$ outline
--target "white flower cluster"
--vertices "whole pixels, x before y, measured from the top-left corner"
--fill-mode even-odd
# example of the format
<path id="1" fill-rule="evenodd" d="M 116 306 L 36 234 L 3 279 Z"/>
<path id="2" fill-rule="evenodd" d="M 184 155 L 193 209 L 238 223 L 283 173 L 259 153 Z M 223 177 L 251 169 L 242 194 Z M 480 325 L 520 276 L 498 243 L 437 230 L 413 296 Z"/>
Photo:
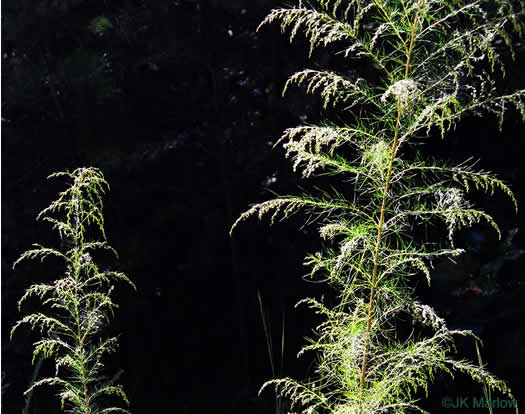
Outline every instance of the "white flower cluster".
<path id="1" fill-rule="evenodd" d="M 463 191 L 457 188 L 451 188 L 444 191 L 440 191 L 436 192 L 437 204 L 438 209 L 442 209 L 455 208 L 459 209 L 464 204 Z"/>
<path id="2" fill-rule="evenodd" d="M 355 406 L 345 405 L 347 404 L 341 404 L 336 407 L 334 413 L 339 414 L 357 414 L 360 412 L 360 408 Z"/>
<path id="3" fill-rule="evenodd" d="M 80 261 L 80 265 L 83 266 L 88 265 L 92 263 L 93 263 L 91 255 L 88 253 L 84 253 L 81 258 Z"/>
<path id="4" fill-rule="evenodd" d="M 400 103 L 404 106 L 412 101 L 416 100 L 420 93 L 417 83 L 413 80 L 409 79 L 404 79 L 399 81 L 398 81 L 391 85 L 382 96 L 381 100 L 383 104 L 386 104 L 388 98 L 392 96 Z"/>
<path id="5" fill-rule="evenodd" d="M 334 271 L 338 271 L 343 269 L 345 263 L 347 258 L 351 256 L 351 255 L 362 239 L 362 237 L 355 237 L 350 239 L 343 243 L 341 247 L 339 256 L 337 258 L 336 263 L 334 267 Z"/>
<path id="6" fill-rule="evenodd" d="M 365 151 L 362 157 L 362 163 L 374 167 L 380 171 L 385 169 L 385 168 L 388 163 L 390 155 L 390 148 L 387 143 L 382 140 L 374 144 L 369 148 Z"/>
<path id="7" fill-rule="evenodd" d="M 424 324 L 432 327 L 437 330 L 444 329 L 446 325 L 444 319 L 438 316 L 433 308 L 428 305 L 416 302 L 412 306 L 412 310 L 415 316 L 420 322 Z"/>
<path id="8" fill-rule="evenodd" d="M 300 148 L 302 152 L 311 152 L 320 153 L 323 147 L 327 148 L 328 152 L 332 153 L 341 140 L 341 134 L 337 129 L 330 127 L 321 127 L 301 126 L 299 127 L 287 129 L 282 137 L 290 139 L 288 143 L 283 144 L 283 148 L 287 150 L 286 155 L 288 157 Z M 294 140 L 299 136 L 301 136 L 299 140 Z M 294 146 L 294 141 L 298 144 Z"/>
<path id="9" fill-rule="evenodd" d="M 348 230 L 346 226 L 339 223 L 330 223 L 321 227 L 319 231 L 320 233 L 321 238 L 325 240 L 329 240 L 333 239 L 336 235 L 340 234 Z"/>

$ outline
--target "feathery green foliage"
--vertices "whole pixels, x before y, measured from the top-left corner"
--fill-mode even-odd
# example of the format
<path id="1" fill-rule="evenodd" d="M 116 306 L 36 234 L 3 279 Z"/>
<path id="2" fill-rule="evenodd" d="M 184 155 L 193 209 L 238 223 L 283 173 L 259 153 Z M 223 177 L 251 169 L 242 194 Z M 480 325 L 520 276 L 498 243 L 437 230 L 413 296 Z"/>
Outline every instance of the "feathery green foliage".
<path id="1" fill-rule="evenodd" d="M 102 414 L 112 412 L 130 413 L 127 409 L 111 406 L 104 399 L 109 396 L 118 398 L 130 405 L 121 385 L 115 385 L 103 375 L 103 357 L 117 349 L 117 337 L 102 338 L 103 331 L 117 307 L 111 297 L 114 282 L 127 282 L 134 288 L 134 284 L 121 272 L 100 270 L 92 256 L 95 251 L 106 250 L 117 256 L 116 251 L 107 244 L 102 211 L 104 193 L 110 188 L 100 170 L 93 168 L 80 168 L 70 172 L 53 173 L 49 178 L 65 177 L 73 181 L 71 185 L 59 195 L 58 199 L 38 215 L 38 219 L 50 222 L 58 232 L 65 248 L 58 250 L 35 244 L 35 248 L 27 251 L 15 262 L 14 266 L 26 259 L 44 259 L 49 256 L 57 256 L 65 262 L 66 270 L 63 277 L 47 284 L 43 283 L 30 286 L 19 302 L 19 310 L 25 301 L 31 297 L 38 298 L 44 310 L 25 316 L 15 324 L 11 332 L 11 338 L 20 325 L 28 324 L 34 330 L 39 330 L 43 338 L 34 344 L 33 363 L 38 356 L 54 359 L 56 366 L 56 376 L 38 380 L 26 391 L 26 395 L 31 393 L 34 388 L 43 385 L 59 386 L 62 409 L 74 414 Z M 94 238 L 98 232 L 100 241 Z"/>
<path id="2" fill-rule="evenodd" d="M 311 298 L 305 301 L 326 319 L 317 329 L 317 337 L 301 351 L 314 350 L 318 357 L 315 376 L 304 383 L 289 378 L 270 380 L 262 388 L 273 384 L 283 397 L 291 398 L 293 411 L 307 413 L 402 413 L 422 410 L 417 404 L 417 392 L 426 391 L 437 373 L 465 373 L 485 387 L 513 397 L 506 384 L 492 375 L 482 366 L 453 357 L 455 334 L 476 338 L 471 331 L 450 330 L 432 308 L 414 299 L 414 278 L 423 275 L 430 281 L 430 263 L 441 256 L 458 256 L 463 251 L 453 246 L 453 232 L 479 222 L 487 222 L 499 234 L 499 228 L 490 215 L 472 205 L 465 195 L 474 189 L 491 194 L 500 189 L 517 206 L 515 197 L 506 184 L 488 172 L 475 170 L 473 161 L 452 165 L 425 159 L 414 144 L 426 136 L 437 134 L 443 137 L 467 114 L 494 113 L 499 119 L 500 129 L 505 110 L 513 105 L 525 119 L 524 90 L 503 94 L 496 88 L 496 78 L 506 72 L 501 54 L 509 51 L 513 57 L 513 36 L 523 36 L 525 28 L 523 0 L 316 0 L 305 5 L 271 11 L 261 25 L 278 22 L 283 32 L 288 31 L 291 42 L 301 30 L 310 43 L 310 56 L 317 47 L 337 46 L 348 60 L 368 65 L 368 70 L 337 73 L 331 71 L 305 70 L 291 76 L 285 86 L 297 85 L 321 96 L 323 105 L 344 112 L 347 124 L 304 125 L 286 130 L 280 140 L 293 164 L 306 177 L 316 174 L 338 175 L 353 184 L 351 200 L 339 193 L 282 197 L 253 206 L 239 217 L 231 228 L 252 215 L 285 219 L 298 212 L 305 213 L 307 223 L 318 223 L 320 236 L 333 246 L 307 257 L 306 264 L 312 266 L 311 277 L 320 277 L 337 289 L 339 302 L 331 309 Z M 414 228 L 434 225 L 444 223 L 448 237 L 430 241 L 414 234 Z M 412 320 L 412 335 L 402 334 L 401 320 Z"/>

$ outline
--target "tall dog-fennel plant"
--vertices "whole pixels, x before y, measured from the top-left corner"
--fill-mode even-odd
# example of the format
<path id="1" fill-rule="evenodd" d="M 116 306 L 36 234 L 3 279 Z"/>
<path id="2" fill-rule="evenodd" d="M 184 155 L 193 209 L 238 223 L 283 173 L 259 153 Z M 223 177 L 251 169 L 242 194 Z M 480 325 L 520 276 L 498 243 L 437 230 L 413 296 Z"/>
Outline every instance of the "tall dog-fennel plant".
<path id="1" fill-rule="evenodd" d="M 517 208 L 516 199 L 507 185 L 490 173 L 476 170 L 470 161 L 456 165 L 426 159 L 417 149 L 422 139 L 434 135 L 444 137 L 465 115 L 496 114 L 501 128 L 505 110 L 513 105 L 525 119 L 523 100 L 525 90 L 502 94 L 497 88 L 496 79 L 506 72 L 501 53 L 508 52 L 514 57 L 513 38 L 524 34 L 524 2 L 511 0 L 317 0 L 289 8 L 272 10 L 260 26 L 278 21 L 283 32 L 289 30 L 291 42 L 301 30 L 309 42 L 311 54 L 318 47 L 335 47 L 357 68 L 342 73 L 326 70 L 303 70 L 291 76 L 283 89 L 293 85 L 304 86 L 308 93 L 319 93 L 325 108 L 330 107 L 344 115 L 345 124 L 326 121 L 318 125 L 304 125 L 286 130 L 280 140 L 294 165 L 305 178 L 318 173 L 341 176 L 342 182 L 353 184 L 342 191 L 325 191 L 315 195 L 285 196 L 255 205 L 241 215 L 231 228 L 252 215 L 285 219 L 300 211 L 305 214 L 307 223 L 317 222 L 322 239 L 333 246 L 306 257 L 313 278 L 320 276 L 337 289 L 338 305 L 330 307 L 311 298 L 303 300 L 326 318 L 317 328 L 317 335 L 303 350 L 317 351 L 316 373 L 307 382 L 301 382 L 288 378 L 271 380 L 262 386 L 274 385 L 280 395 L 291 399 L 293 412 L 350 414 L 424 412 L 417 404 L 417 393 L 428 389 L 437 372 L 466 374 L 484 386 L 513 398 L 510 389 L 481 365 L 453 357 L 455 335 L 477 337 L 470 331 L 448 329 L 444 320 L 429 306 L 418 301 L 414 294 L 415 277 L 425 276 L 429 284 L 431 260 L 459 255 L 464 251 L 454 247 L 453 237 L 455 230 L 485 221 L 499 234 L 498 226 L 489 214 L 477 208 L 468 200 L 467 193 L 476 190 L 492 194 L 496 189 L 507 195 Z M 415 234 L 414 229 L 432 226 L 433 233 L 438 234 L 438 222 L 444 223 L 447 237 L 430 240 Z M 408 318 L 415 327 L 410 335 L 403 332 L 401 321 Z"/>
<path id="2" fill-rule="evenodd" d="M 63 248 L 59 250 L 35 244 L 33 249 L 27 251 L 15 262 L 14 266 L 26 259 L 44 259 L 50 256 L 59 257 L 67 267 L 63 276 L 48 283 L 35 284 L 29 287 L 19 302 L 19 309 L 28 298 L 37 297 L 43 310 L 25 316 L 15 324 L 11 332 L 11 337 L 21 325 L 27 324 L 34 330 L 40 331 L 42 338 L 34 344 L 33 363 L 39 355 L 54 359 L 56 366 L 56 376 L 40 379 L 31 385 L 25 394 L 30 394 L 34 388 L 43 385 L 58 386 L 62 409 L 75 414 L 101 414 L 113 412 L 130 413 L 127 409 L 114 406 L 111 402 L 117 398 L 130 405 L 121 386 L 114 384 L 103 375 L 105 355 L 115 351 L 118 345 L 117 337 L 103 337 L 103 331 L 117 306 L 111 298 L 114 282 L 127 282 L 134 288 L 134 284 L 121 272 L 99 269 L 92 255 L 97 251 L 105 250 L 117 256 L 106 240 L 102 210 L 104 193 L 110 188 L 100 170 L 93 168 L 80 168 L 70 172 L 53 173 L 49 178 L 64 177 L 72 181 L 71 185 L 59 195 L 58 199 L 40 213 L 37 218 L 51 223 L 62 239 Z"/>

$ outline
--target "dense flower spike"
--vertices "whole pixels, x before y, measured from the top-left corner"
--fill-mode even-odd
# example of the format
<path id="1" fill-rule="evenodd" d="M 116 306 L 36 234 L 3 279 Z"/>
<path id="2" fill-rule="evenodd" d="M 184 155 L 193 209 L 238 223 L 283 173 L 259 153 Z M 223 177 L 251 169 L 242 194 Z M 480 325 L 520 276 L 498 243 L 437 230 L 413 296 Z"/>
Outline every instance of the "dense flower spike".
<path id="1" fill-rule="evenodd" d="M 288 31 L 291 42 L 301 30 L 310 43 L 310 56 L 315 48 L 332 45 L 342 50 L 344 56 L 360 65 L 367 61 L 371 69 L 363 74 L 305 69 L 291 76 L 284 89 L 293 85 L 305 87 L 307 93 L 319 93 L 323 106 L 342 110 L 349 124 L 338 126 L 327 122 L 321 125 L 304 125 L 286 130 L 280 140 L 295 170 L 300 169 L 304 178 L 317 174 L 341 175 L 345 183 L 351 183 L 352 200 L 339 193 L 282 197 L 256 205 L 241 215 L 231 228 L 253 215 L 284 219 L 300 211 L 306 213 L 306 223 L 318 223 L 320 236 L 333 247 L 308 256 L 304 262 L 312 267 L 311 276 L 323 278 L 337 289 L 340 304 L 331 309 L 315 300 L 305 301 L 325 317 L 325 322 L 317 327 L 317 337 L 303 349 L 318 352 L 316 374 L 305 383 L 288 378 L 269 381 L 262 387 L 275 386 L 282 396 L 291 399 L 292 411 L 306 413 L 401 413 L 424 410 L 417 406 L 416 392 L 427 389 L 437 372 L 462 372 L 486 386 L 512 396 L 506 385 L 481 366 L 453 358 L 453 336 L 466 335 L 478 340 L 470 331 L 449 330 L 445 322 L 432 308 L 414 299 L 414 277 L 424 276 L 430 284 L 430 266 L 433 259 L 460 255 L 463 251 L 453 247 L 453 235 L 459 229 L 484 220 L 499 233 L 498 226 L 488 214 L 476 208 L 466 198 L 473 188 L 493 195 L 495 189 L 503 191 L 517 207 L 515 198 L 506 184 L 489 173 L 475 170 L 472 161 L 453 166 L 421 158 L 415 145 L 412 152 L 402 150 L 435 131 L 442 137 L 466 114 L 494 113 L 502 123 L 504 111 L 513 105 L 525 119 L 524 90 L 502 94 L 496 88 L 496 77 L 506 72 L 501 55 L 506 52 L 513 56 L 513 37 L 523 35 L 525 28 L 525 3 L 521 0 L 317 0 L 286 9 L 273 9 L 260 26 L 278 21 L 283 32 Z M 414 227 L 432 226 L 439 222 L 445 223 L 448 237 L 434 241 L 415 236 Z M 399 323 L 408 314 L 415 329 L 408 338 L 400 332 Z"/>

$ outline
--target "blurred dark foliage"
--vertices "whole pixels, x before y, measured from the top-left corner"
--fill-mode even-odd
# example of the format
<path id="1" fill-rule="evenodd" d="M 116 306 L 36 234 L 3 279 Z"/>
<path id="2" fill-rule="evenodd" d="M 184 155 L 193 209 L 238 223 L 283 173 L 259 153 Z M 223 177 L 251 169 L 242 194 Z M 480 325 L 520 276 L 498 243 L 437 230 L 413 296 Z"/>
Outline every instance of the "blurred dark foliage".
<path id="1" fill-rule="evenodd" d="M 297 360 L 294 356 L 315 323 L 307 309 L 292 309 L 298 298 L 331 294 L 301 280 L 303 256 L 319 247 L 314 227 L 297 231 L 300 221 L 281 224 L 270 229 L 251 220 L 229 237 L 229 228 L 238 214 L 252 203 L 270 198 L 269 189 L 285 195 L 318 182 L 299 182 L 281 152 L 271 148 L 284 128 L 319 119 L 320 102 L 293 89 L 283 101 L 281 91 L 287 76 L 308 65 L 307 50 L 300 42 L 289 46 L 276 27 L 256 33 L 255 28 L 270 8 L 281 4 L 273 0 L 184 0 L 174 1 L 104 0 L 3 0 L 2 5 L 2 372 L 2 407 L 5 413 L 19 413 L 24 405 L 23 393 L 33 373 L 30 361 L 32 336 L 19 333 L 12 342 L 7 335 L 17 317 L 16 302 L 32 282 L 51 278 L 62 270 L 58 262 L 27 264 L 12 272 L 11 263 L 34 242 L 58 243 L 47 225 L 35 222 L 36 215 L 54 199 L 61 186 L 44 180 L 51 172 L 83 166 L 100 167 L 113 188 L 106 202 L 107 235 L 121 257 L 116 265 L 136 283 L 139 292 L 118 291 L 120 307 L 112 329 L 121 334 L 121 348 L 107 364 L 111 372 L 125 369 L 122 377 L 135 413 L 170 411 L 189 413 L 212 409 L 216 412 L 270 412 L 273 402 L 270 391 L 257 398 L 258 388 L 271 374 L 256 294 L 259 288 L 272 326 L 274 349 L 279 349 L 282 311 L 286 317 L 284 375 L 299 377 L 309 374 L 309 355 Z M 457 240 L 468 252 L 457 264 L 443 263 L 436 265 L 434 286 L 420 289 L 422 297 L 436 305 L 451 325 L 472 329 L 485 340 L 484 356 L 492 371 L 507 379 L 517 392 L 525 363 L 524 302 L 525 222 L 523 210 L 515 216 L 505 198 L 480 201 L 502 224 L 505 240 L 498 242 L 486 227 L 466 231 Z M 509 113 L 500 135 L 493 119 L 466 120 L 447 141 L 429 140 L 428 154 L 460 161 L 473 155 L 484 168 L 495 170 L 514 187 L 521 205 L 525 206 L 523 154 L 525 131 L 516 114 Z M 34 394 L 30 414 L 59 412 L 59 403 L 46 389 Z M 505 87 L 525 87 L 522 69 L 525 55 L 520 47 L 517 61 L 509 66 Z M 459 391 L 457 383 L 444 379 L 428 403 L 438 405 L 440 397 Z M 315 61 L 349 69 L 325 52 L 316 52 Z"/>

